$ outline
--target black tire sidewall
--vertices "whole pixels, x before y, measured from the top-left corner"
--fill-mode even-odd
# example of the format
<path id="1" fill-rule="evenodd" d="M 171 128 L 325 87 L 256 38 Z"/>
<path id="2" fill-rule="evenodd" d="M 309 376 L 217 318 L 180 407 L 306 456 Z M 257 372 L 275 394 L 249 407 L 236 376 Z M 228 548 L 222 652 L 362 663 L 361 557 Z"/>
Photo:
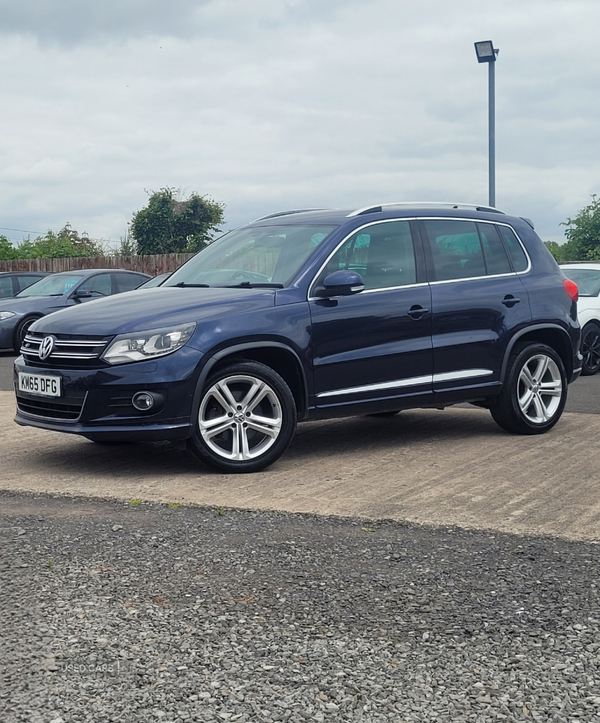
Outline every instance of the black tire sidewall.
<path id="1" fill-rule="evenodd" d="M 198 408 L 193 419 L 193 433 L 189 443 L 190 450 L 206 465 L 221 472 L 234 473 L 250 473 L 260 471 L 271 465 L 284 453 L 292 439 L 296 428 L 297 416 L 295 401 L 293 395 L 284 379 L 270 367 L 259 362 L 247 361 L 241 361 L 227 366 L 209 376 L 203 387 Z M 231 376 L 244 374 L 258 378 L 268 384 L 278 398 L 282 411 L 282 424 L 280 432 L 274 444 L 263 454 L 256 458 L 246 461 L 234 461 L 225 459 L 213 451 L 205 442 L 199 430 L 198 417 L 205 394 L 215 383 Z"/>
<path id="2" fill-rule="evenodd" d="M 594 322 L 589 322 L 584 328 L 582 334 L 581 346 L 583 350 L 583 343 L 586 336 L 590 333 L 594 333 L 598 336 L 600 336 L 600 326 Z M 585 355 L 584 360 L 582 367 L 582 376 L 590 376 L 594 375 L 599 371 L 600 367 L 600 361 L 596 368 L 593 371 L 586 367 L 585 362 Z"/>

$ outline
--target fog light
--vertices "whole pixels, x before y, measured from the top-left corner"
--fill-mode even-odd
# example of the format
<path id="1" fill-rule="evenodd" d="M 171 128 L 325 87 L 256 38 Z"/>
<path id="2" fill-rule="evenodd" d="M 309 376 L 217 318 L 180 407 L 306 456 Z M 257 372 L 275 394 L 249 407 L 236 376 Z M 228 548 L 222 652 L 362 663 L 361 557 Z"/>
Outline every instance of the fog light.
<path id="1" fill-rule="evenodd" d="M 143 391 L 135 394 L 132 399 L 132 403 L 134 407 L 140 411 L 148 411 L 154 406 L 156 401 L 154 396 L 152 393 Z"/>

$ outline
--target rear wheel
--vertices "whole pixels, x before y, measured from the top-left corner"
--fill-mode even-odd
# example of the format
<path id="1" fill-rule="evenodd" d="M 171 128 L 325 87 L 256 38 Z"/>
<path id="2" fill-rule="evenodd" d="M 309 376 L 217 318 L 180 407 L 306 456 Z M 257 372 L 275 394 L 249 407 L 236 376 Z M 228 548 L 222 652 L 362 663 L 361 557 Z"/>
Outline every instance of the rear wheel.
<path id="1" fill-rule="evenodd" d="M 255 472 L 263 469 L 275 462 L 283 453 L 293 437 L 296 426 L 296 407 L 292 393 L 283 378 L 269 367 L 260 363 L 248 361 L 232 364 L 209 377 L 203 389 L 193 435 L 189 443 L 192 451 L 202 462 L 219 471 L 236 473 Z"/>
<path id="2" fill-rule="evenodd" d="M 593 375 L 597 373 L 600 368 L 600 326 L 594 322 L 590 322 L 583 329 L 581 341 L 581 352 L 583 356 L 582 375 Z"/>
<path id="3" fill-rule="evenodd" d="M 556 352 L 549 345 L 525 343 L 517 346 L 511 355 L 505 383 L 497 400 L 490 408 L 492 416 L 498 425 L 509 432 L 523 434 L 538 434 L 546 432 L 558 422 L 565 406 L 567 395 L 567 386 L 566 375 L 562 361 Z"/>

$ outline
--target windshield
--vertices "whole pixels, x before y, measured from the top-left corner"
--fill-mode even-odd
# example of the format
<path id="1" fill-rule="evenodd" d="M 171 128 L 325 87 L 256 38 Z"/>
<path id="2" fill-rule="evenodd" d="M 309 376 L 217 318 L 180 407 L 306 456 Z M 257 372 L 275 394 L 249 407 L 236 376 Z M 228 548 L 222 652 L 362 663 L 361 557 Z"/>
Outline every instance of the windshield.
<path id="1" fill-rule="evenodd" d="M 591 297 L 598 296 L 600 292 L 600 270 L 588 269 L 572 269 L 563 267 L 563 271 L 566 276 L 577 284 L 579 296 L 586 297 Z"/>
<path id="2" fill-rule="evenodd" d="M 49 296 L 55 296 L 62 295 L 67 292 L 81 280 L 84 276 L 73 274 L 57 274 L 48 276 L 35 283 L 18 293 L 16 297 Z"/>
<path id="3" fill-rule="evenodd" d="M 334 226 L 283 226 L 246 227 L 231 232 L 213 242 L 186 263 L 165 282 L 163 286 L 200 286 L 283 287 L 296 275 L 304 263 L 314 251 L 333 230 Z"/>

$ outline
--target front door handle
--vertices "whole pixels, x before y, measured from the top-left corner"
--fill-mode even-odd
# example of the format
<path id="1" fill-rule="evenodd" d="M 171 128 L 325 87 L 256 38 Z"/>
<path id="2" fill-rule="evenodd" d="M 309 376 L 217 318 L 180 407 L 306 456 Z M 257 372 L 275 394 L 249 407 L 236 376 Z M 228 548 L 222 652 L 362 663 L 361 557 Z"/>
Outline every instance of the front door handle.
<path id="1" fill-rule="evenodd" d="M 417 320 L 421 319 L 423 315 L 429 313 L 429 309 L 426 308 L 419 305 L 414 305 L 409 309 L 408 314 L 412 319 Z"/>
<path id="2" fill-rule="evenodd" d="M 515 297 L 509 294 L 504 297 L 502 303 L 509 308 L 511 308 L 522 301 L 519 298 Z"/>

